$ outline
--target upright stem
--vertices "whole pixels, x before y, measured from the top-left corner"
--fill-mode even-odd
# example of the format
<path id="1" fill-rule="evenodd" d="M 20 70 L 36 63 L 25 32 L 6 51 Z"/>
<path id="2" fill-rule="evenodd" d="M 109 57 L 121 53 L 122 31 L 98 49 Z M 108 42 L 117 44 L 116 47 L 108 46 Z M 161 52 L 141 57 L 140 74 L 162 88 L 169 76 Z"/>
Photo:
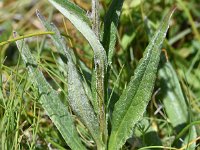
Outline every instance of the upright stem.
<path id="1" fill-rule="evenodd" d="M 103 55 L 101 54 L 95 54 L 96 56 L 94 56 L 95 67 L 96 75 L 96 88 L 97 92 L 96 99 L 98 103 L 99 112 L 98 114 L 100 129 L 102 141 L 106 144 L 107 140 L 107 128 L 105 106 L 105 99 L 104 101 L 105 94 L 105 90 L 104 92 L 105 87 L 104 83 L 105 81 L 104 77 L 106 73 L 106 66 L 104 60 L 105 59 L 97 56 L 101 56 Z M 99 21 L 99 0 L 92 0 L 92 28 L 95 34 L 98 38 L 99 40 L 99 26 L 100 28 Z"/>
<path id="2" fill-rule="evenodd" d="M 99 65 L 103 63 L 99 63 L 98 65 L 98 61 L 97 61 L 95 65 L 96 71 L 96 76 L 97 78 L 96 83 L 97 95 L 97 99 L 99 110 L 99 117 L 100 125 L 100 129 L 102 136 L 103 141 L 106 142 L 107 129 L 106 120 L 105 104 L 104 101 L 105 94 L 104 87 L 105 86 L 104 83 L 104 72 L 105 74 L 104 66 Z M 98 60 L 98 58 L 96 59 Z M 100 61 L 102 61 L 101 59 Z"/>
<path id="3" fill-rule="evenodd" d="M 92 0 L 92 28 L 98 38 L 99 38 L 99 26 L 100 28 L 99 21 L 99 0 Z"/>

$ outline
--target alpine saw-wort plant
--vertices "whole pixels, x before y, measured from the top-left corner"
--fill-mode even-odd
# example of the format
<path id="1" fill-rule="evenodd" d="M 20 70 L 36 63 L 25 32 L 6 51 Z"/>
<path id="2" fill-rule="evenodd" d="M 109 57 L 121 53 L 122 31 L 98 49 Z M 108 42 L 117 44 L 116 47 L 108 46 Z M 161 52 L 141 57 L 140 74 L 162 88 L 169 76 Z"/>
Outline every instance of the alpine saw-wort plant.
<path id="1" fill-rule="evenodd" d="M 123 0 L 113 0 L 105 17 L 102 28 L 100 28 L 99 5 L 99 0 L 92 0 L 92 11 L 90 17 L 88 15 L 84 10 L 68 0 L 49 0 L 50 3 L 66 17 L 85 38 L 89 42 L 94 54 L 94 66 L 92 71 L 90 85 L 83 79 L 80 73 L 82 71 L 78 67 L 77 59 L 72 50 L 68 48 L 63 38 L 55 25 L 45 20 L 45 19 L 37 9 L 36 13 L 39 19 L 47 31 L 56 33 L 50 35 L 53 42 L 62 61 L 63 69 L 66 76 L 67 88 L 68 89 L 66 99 L 69 105 L 68 107 L 62 103 L 58 94 L 47 81 L 38 67 L 37 60 L 34 58 L 24 40 L 15 41 L 20 52 L 22 59 L 26 65 L 31 79 L 35 87 L 37 88 L 40 95 L 40 102 L 50 118 L 57 128 L 69 147 L 74 150 L 83 150 L 88 148 L 79 135 L 76 126 L 74 122 L 74 118 L 68 109 L 69 107 L 72 111 L 87 129 L 88 132 L 94 141 L 96 149 L 101 150 L 116 150 L 121 148 L 134 131 L 133 128 L 142 118 L 152 94 L 157 74 L 158 65 L 160 60 L 161 46 L 165 38 L 169 25 L 170 19 L 174 9 L 169 12 L 165 17 L 146 48 L 144 52 L 143 57 L 139 62 L 133 76 L 114 106 L 114 110 L 111 109 L 108 90 L 109 86 L 109 75 L 112 64 L 112 59 L 115 48 L 117 28 L 120 15 L 123 3 Z M 15 31 L 14 36 L 18 38 L 18 34 Z"/>

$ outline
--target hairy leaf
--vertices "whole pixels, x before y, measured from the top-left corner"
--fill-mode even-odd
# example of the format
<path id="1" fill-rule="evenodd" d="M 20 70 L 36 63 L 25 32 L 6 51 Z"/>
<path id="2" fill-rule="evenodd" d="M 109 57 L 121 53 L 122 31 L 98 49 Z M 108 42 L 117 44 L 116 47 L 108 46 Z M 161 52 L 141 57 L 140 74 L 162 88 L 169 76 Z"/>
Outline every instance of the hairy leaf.
<path id="1" fill-rule="evenodd" d="M 16 42 L 16 43 L 21 55 L 24 62 L 27 66 L 29 74 L 31 75 L 31 79 L 33 82 L 34 86 L 39 89 L 38 90 L 40 95 L 40 102 L 50 118 L 58 129 L 66 142 L 72 149 L 79 149 L 83 150 L 86 149 L 82 144 L 79 137 L 75 127 L 73 121 L 71 114 L 68 112 L 67 108 L 60 100 L 58 95 L 56 91 L 52 89 L 52 88 L 49 84 L 45 79 L 42 73 L 37 67 L 37 63 L 35 59 L 33 57 L 28 47 L 23 40 L 20 40 Z"/>
<path id="2" fill-rule="evenodd" d="M 103 147 L 102 141 L 100 135 L 99 122 L 95 114 L 93 109 L 90 104 L 87 96 L 84 89 L 83 84 L 79 75 L 76 70 L 76 66 L 71 62 L 69 60 L 68 65 L 68 92 L 69 102 L 73 110 L 80 118 L 88 129 L 95 140 L 97 144 L 98 147 Z"/>
<path id="3" fill-rule="evenodd" d="M 37 10 L 37 14 L 40 19 L 42 23 L 48 31 L 52 31 L 57 33 L 51 36 L 58 51 L 62 54 L 67 57 L 68 60 L 62 60 L 65 62 L 67 61 L 67 64 L 65 63 L 65 68 L 67 68 L 68 72 L 68 99 L 69 103 L 72 108 L 72 109 L 84 124 L 90 132 L 99 147 L 103 147 L 102 141 L 100 135 L 99 123 L 98 118 L 97 118 L 91 105 L 90 104 L 89 99 L 87 93 L 91 93 L 90 89 L 84 87 L 88 85 L 84 85 L 83 80 L 81 79 L 75 64 L 71 57 L 73 56 L 74 58 L 74 54 L 70 54 L 70 50 L 66 48 L 65 43 L 57 28 L 51 23 L 51 24 L 45 20 L 43 16 Z"/>
<path id="4" fill-rule="evenodd" d="M 105 111 L 104 96 L 105 98 L 104 90 L 105 86 L 104 83 L 105 77 L 104 79 L 107 69 L 107 58 L 106 53 L 97 36 L 96 35 L 85 20 L 86 17 L 83 11 L 76 11 L 80 9 L 80 8 L 67 0 L 49 0 L 49 2 L 59 10 L 63 15 L 69 19 L 71 23 L 75 26 L 77 30 L 79 30 L 82 34 L 88 41 L 92 48 L 94 52 L 95 76 L 96 74 L 96 87 L 95 87 L 98 94 L 96 94 L 97 97 L 93 99 L 96 100 L 98 104 L 99 111 L 98 112 L 98 116 L 100 124 L 100 130 L 104 140 L 108 139 L 107 138 L 107 126 L 105 120 L 105 115 L 106 117 Z"/>
<path id="5" fill-rule="evenodd" d="M 50 35 L 50 36 L 53 41 L 53 42 L 56 47 L 56 48 L 61 55 L 62 60 L 66 63 L 69 59 L 69 61 L 73 61 L 75 64 L 75 56 L 73 52 L 73 50 L 72 50 L 67 47 L 66 48 L 66 43 L 60 33 L 56 26 L 52 23 L 50 23 L 47 21 L 45 19 L 40 13 L 39 10 L 36 10 L 36 13 L 39 19 L 46 29 L 47 31 L 51 31 L 56 33 L 52 35 Z"/>
<path id="6" fill-rule="evenodd" d="M 160 49 L 162 43 L 166 35 L 168 29 L 170 18 L 173 12 L 170 12 L 164 19 L 159 28 L 156 32 L 151 41 L 147 47 L 144 53 L 144 57 L 140 61 L 135 71 L 134 75 L 118 101 L 115 105 L 114 110 L 112 116 L 112 129 L 110 138 L 109 143 L 109 150 L 115 150 L 120 148 L 131 135 L 133 126 L 141 119 L 151 97 L 154 86 L 154 84 L 156 77 L 157 68 L 159 63 L 161 50 Z"/>
<path id="7" fill-rule="evenodd" d="M 104 68 L 104 64 L 106 67 L 106 54 L 104 49 L 97 37 L 90 27 L 89 23 L 88 25 L 89 20 L 86 15 L 86 12 L 79 7 L 68 0 L 49 0 L 49 2 L 59 10 L 65 17 L 69 19 L 71 23 L 75 26 L 77 30 L 79 30 L 82 34 L 88 41 L 92 48 L 94 52 L 95 58 L 97 62 L 98 63 L 101 63 L 103 66 Z"/>

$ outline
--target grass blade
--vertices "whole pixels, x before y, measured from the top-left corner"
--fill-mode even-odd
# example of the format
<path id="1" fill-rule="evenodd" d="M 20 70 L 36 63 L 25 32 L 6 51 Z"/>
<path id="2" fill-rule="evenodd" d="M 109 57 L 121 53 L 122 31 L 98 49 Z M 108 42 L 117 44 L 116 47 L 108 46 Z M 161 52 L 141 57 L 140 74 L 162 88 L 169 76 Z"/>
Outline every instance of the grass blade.
<path id="1" fill-rule="evenodd" d="M 108 54 L 108 64 L 110 65 L 112 62 L 113 52 L 114 54 L 116 40 L 117 28 L 122 7 L 124 0 L 112 0 L 112 2 L 106 15 L 105 18 L 104 22 L 103 35 L 102 43 L 104 47 Z"/>
<path id="2" fill-rule="evenodd" d="M 144 57 L 140 61 L 130 82 L 127 87 L 123 92 L 117 103 L 115 105 L 114 110 L 112 116 L 112 129 L 110 138 L 109 143 L 109 150 L 115 150 L 120 148 L 131 135 L 133 126 L 141 119 L 143 114 L 150 99 L 153 90 L 156 77 L 157 68 L 159 63 L 161 50 L 160 49 L 162 43 L 166 35 L 169 26 L 169 22 L 174 9 L 164 19 L 159 28 L 156 32 L 151 41 L 147 47 L 144 53 Z"/>
<path id="3" fill-rule="evenodd" d="M 73 53 L 70 54 L 70 52 L 69 48 L 66 48 L 65 43 L 63 39 L 55 25 L 51 24 L 45 20 L 45 19 L 37 10 L 37 15 L 46 29 L 50 31 L 57 33 L 51 36 L 51 37 L 54 42 L 54 43 L 57 48 L 58 52 L 67 57 L 68 61 L 67 60 L 67 64 L 64 56 L 63 61 L 68 75 L 68 95 L 68 99 L 69 103 L 72 108 L 72 109 L 84 124 L 90 132 L 97 144 L 97 147 L 103 147 L 102 141 L 100 135 L 100 131 L 98 122 L 99 122 L 97 117 L 89 101 L 88 96 L 86 93 L 86 90 L 90 90 L 89 88 L 85 89 L 83 84 L 83 80 L 81 79 L 75 64 L 72 58 L 70 57 L 75 57 Z"/>
<path id="4" fill-rule="evenodd" d="M 39 94 L 41 95 L 40 102 L 50 118 L 58 129 L 66 142 L 72 149 L 79 149 L 84 150 L 86 149 L 82 144 L 80 140 L 77 132 L 73 123 L 73 120 L 65 105 L 61 102 L 58 95 L 56 91 L 52 89 L 52 88 L 45 79 L 41 72 L 39 71 L 37 67 L 37 63 L 30 52 L 29 47 L 25 44 L 24 40 L 17 40 L 16 43 L 21 55 L 24 62 L 27 66 L 29 73 L 32 77 L 31 80 L 32 80 L 35 87 L 38 88 Z M 17 36 L 16 34 L 15 37 Z"/>

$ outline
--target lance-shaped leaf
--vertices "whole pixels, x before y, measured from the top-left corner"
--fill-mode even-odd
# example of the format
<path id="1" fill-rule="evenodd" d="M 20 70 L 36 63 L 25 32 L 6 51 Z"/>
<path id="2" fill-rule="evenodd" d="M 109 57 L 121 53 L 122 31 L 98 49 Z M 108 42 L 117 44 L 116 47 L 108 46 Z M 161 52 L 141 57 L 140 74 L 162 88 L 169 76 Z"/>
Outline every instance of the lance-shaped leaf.
<path id="1" fill-rule="evenodd" d="M 52 88 L 49 84 L 44 77 L 42 73 L 37 67 L 37 63 L 33 56 L 32 55 L 28 47 L 25 43 L 24 40 L 20 40 L 16 42 L 16 43 L 21 55 L 24 62 L 27 65 L 28 71 L 30 75 L 34 85 L 38 89 L 40 96 L 40 102 L 50 118 L 55 125 L 58 129 L 66 142 L 72 149 L 79 149 L 84 150 L 86 149 L 82 144 L 79 137 L 75 127 L 73 121 L 71 114 L 68 112 L 67 108 L 60 100 L 58 95 L 56 91 L 52 89 Z"/>
<path id="2" fill-rule="evenodd" d="M 68 100 L 70 105 L 72 109 L 80 119 L 85 125 L 90 132 L 96 143 L 98 147 L 103 147 L 102 141 L 100 135 L 99 123 L 98 118 L 97 118 L 91 105 L 90 104 L 89 99 L 87 93 L 91 93 L 90 89 L 85 87 L 87 83 L 83 83 L 83 80 L 81 79 L 75 64 L 72 58 L 73 57 L 75 57 L 73 53 L 70 54 L 70 49 L 66 48 L 65 43 L 63 39 L 55 25 L 52 23 L 47 22 L 43 16 L 37 10 L 37 15 L 47 30 L 55 32 L 55 34 L 51 36 L 55 45 L 57 48 L 58 52 L 65 56 L 67 56 L 62 58 L 63 61 L 66 69 L 68 80 Z"/>
<path id="3" fill-rule="evenodd" d="M 95 140 L 98 148 L 103 147 L 103 144 L 101 138 L 99 124 L 98 120 L 95 114 L 93 109 L 90 104 L 87 96 L 84 89 L 83 84 L 81 80 L 80 76 L 77 72 L 76 67 L 73 63 L 69 61 L 68 64 L 68 92 L 69 102 L 74 112 L 78 115 L 80 119 L 85 125 L 88 129 Z"/>
<path id="4" fill-rule="evenodd" d="M 103 45 L 108 54 L 108 64 L 110 65 L 112 63 L 112 59 L 115 47 L 116 41 L 117 28 L 122 7 L 124 0 L 112 0 L 112 2 L 107 13 L 105 17 L 104 24 L 102 42 Z"/>
<path id="5" fill-rule="evenodd" d="M 144 113 L 152 94 L 156 77 L 157 69 L 159 63 L 161 50 L 160 49 L 162 43 L 166 35 L 168 28 L 170 19 L 173 11 L 165 17 L 146 49 L 144 53 L 144 57 L 140 61 L 135 71 L 134 75 L 131 79 L 127 87 L 123 92 L 117 103 L 115 105 L 114 110 L 112 116 L 112 129 L 110 138 L 109 143 L 109 150 L 116 150 L 120 148 L 131 135 L 133 126 L 141 119 Z"/>
<path id="6" fill-rule="evenodd" d="M 161 82 L 161 93 L 165 109 L 169 119 L 172 125 L 175 129 L 177 133 L 178 133 L 183 130 L 185 126 L 186 126 L 189 119 L 189 115 L 188 108 L 186 103 L 185 98 L 183 95 L 183 92 L 179 83 L 179 81 L 176 73 L 172 66 L 169 62 L 168 62 L 163 65 L 163 66 L 159 71 L 159 75 Z M 192 127 L 185 137 L 181 137 L 185 139 L 185 143 L 184 144 L 195 139 L 197 136 L 195 127 Z M 196 144 L 194 143 L 187 148 L 189 149 L 195 149 Z"/>

